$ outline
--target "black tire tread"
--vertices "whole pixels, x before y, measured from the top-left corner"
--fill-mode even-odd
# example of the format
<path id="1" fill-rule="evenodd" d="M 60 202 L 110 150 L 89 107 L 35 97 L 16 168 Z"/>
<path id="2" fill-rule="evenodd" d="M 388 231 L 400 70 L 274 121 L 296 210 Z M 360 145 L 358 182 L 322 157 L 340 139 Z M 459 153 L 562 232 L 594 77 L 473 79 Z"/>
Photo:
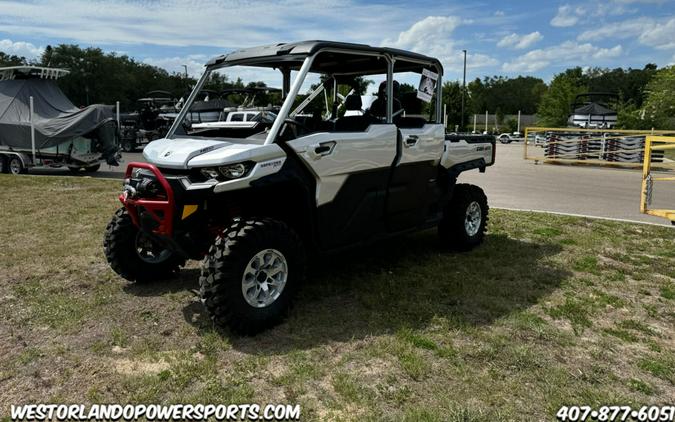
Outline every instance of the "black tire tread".
<path id="1" fill-rule="evenodd" d="M 185 260 L 175 255 L 171 257 L 166 261 L 158 264 L 151 264 L 143 261 L 136 255 L 135 246 L 135 237 L 138 230 L 134 225 L 126 209 L 122 207 L 117 210 L 106 228 L 103 243 L 106 259 L 113 270 L 119 275 L 129 281 L 140 283 L 170 278 L 176 274 L 180 268 L 185 264 Z"/>
<path id="2" fill-rule="evenodd" d="M 229 327 L 234 332 L 245 335 L 252 335 L 277 324 L 282 321 L 292 304 L 293 296 L 304 276 L 305 259 L 302 241 L 296 232 L 283 222 L 268 218 L 255 218 L 241 219 L 237 218 L 215 241 L 202 263 L 199 283 L 202 302 L 216 325 Z M 248 305 L 242 305 L 243 299 L 240 292 L 241 275 L 241 267 L 246 265 L 251 257 L 251 251 L 257 248 L 265 248 L 270 241 L 280 241 L 297 248 L 291 257 L 285 254 L 293 278 L 288 280 L 282 294 L 275 303 L 262 310 L 256 310 Z"/>
<path id="3" fill-rule="evenodd" d="M 439 236 L 443 245 L 457 251 L 467 251 L 472 249 L 482 243 L 487 229 L 489 218 L 489 207 L 486 195 L 480 187 L 469 184 L 457 184 L 454 188 L 453 194 L 444 211 L 443 217 L 438 227 Z M 477 201 L 480 205 L 483 212 L 483 216 L 480 229 L 476 235 L 472 237 L 468 236 L 464 228 L 464 221 L 466 208 L 471 201 Z"/>

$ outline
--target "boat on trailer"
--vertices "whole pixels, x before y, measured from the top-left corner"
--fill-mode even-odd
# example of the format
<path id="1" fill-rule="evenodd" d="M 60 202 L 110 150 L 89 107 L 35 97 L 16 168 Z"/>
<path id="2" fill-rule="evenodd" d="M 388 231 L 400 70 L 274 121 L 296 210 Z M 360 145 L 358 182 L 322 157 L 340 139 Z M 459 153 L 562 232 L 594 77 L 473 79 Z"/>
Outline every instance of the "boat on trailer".
<path id="1" fill-rule="evenodd" d="M 70 72 L 65 69 L 31 66 L 0 67 L 0 172 L 17 174 L 23 173 L 32 167 L 66 167 L 74 171 L 96 172 L 102 162 L 116 166 L 120 157 L 118 143 L 118 126 L 112 106 L 96 104 L 81 108 L 76 107 L 59 88 L 56 81 Z"/>

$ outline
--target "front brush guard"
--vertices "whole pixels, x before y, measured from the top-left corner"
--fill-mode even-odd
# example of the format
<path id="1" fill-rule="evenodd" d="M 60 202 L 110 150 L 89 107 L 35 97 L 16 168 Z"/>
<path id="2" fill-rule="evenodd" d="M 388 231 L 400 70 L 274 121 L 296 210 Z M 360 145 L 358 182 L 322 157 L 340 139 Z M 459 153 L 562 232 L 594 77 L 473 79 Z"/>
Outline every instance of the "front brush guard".
<path id="1" fill-rule="evenodd" d="M 173 232 L 173 221 L 175 206 L 174 193 L 172 188 L 167 180 L 156 166 L 148 163 L 136 162 L 132 162 L 128 164 L 125 175 L 125 179 L 130 179 L 133 170 L 137 168 L 151 171 L 165 191 L 166 199 L 156 198 L 151 199 L 133 198 L 133 189 L 125 188 L 124 192 L 120 194 L 119 199 L 127 210 L 134 224 L 142 230 L 147 230 L 147 223 L 143 225 L 140 216 L 141 212 L 147 213 L 155 224 L 150 231 L 154 234 L 171 239 Z"/>

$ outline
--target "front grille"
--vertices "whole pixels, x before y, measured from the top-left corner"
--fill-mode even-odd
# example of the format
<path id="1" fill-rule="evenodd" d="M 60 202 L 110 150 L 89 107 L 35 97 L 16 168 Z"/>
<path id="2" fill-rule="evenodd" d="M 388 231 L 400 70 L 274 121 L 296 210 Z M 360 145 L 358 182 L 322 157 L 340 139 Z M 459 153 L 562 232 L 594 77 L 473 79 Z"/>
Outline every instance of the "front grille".
<path id="1" fill-rule="evenodd" d="M 187 177 L 191 183 L 201 183 L 206 181 L 209 179 L 203 175 L 199 169 L 177 169 L 159 168 L 163 175 L 169 179 L 174 178 Z"/>

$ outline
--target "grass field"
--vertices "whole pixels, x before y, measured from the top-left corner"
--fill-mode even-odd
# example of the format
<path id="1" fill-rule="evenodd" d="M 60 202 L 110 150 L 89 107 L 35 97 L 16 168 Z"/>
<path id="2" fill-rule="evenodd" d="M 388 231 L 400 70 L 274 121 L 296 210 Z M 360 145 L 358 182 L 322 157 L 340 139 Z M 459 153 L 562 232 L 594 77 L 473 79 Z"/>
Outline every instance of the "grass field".
<path id="1" fill-rule="evenodd" d="M 42 402 L 127 403 L 300 403 L 304 420 L 552 420 L 560 405 L 673 404 L 675 399 L 675 232 L 672 228 L 493 210 L 486 244 L 471 253 L 455 254 L 440 251 L 433 230 L 316 262 L 287 322 L 254 338 L 240 338 L 213 328 L 196 296 L 198 265 L 191 264 L 178 279 L 145 286 L 130 285 L 110 271 L 102 255 L 102 232 L 117 205 L 119 182 L 81 178 L 0 175 L 0 307 L 0 415 L 7 415 L 10 404 Z"/>

